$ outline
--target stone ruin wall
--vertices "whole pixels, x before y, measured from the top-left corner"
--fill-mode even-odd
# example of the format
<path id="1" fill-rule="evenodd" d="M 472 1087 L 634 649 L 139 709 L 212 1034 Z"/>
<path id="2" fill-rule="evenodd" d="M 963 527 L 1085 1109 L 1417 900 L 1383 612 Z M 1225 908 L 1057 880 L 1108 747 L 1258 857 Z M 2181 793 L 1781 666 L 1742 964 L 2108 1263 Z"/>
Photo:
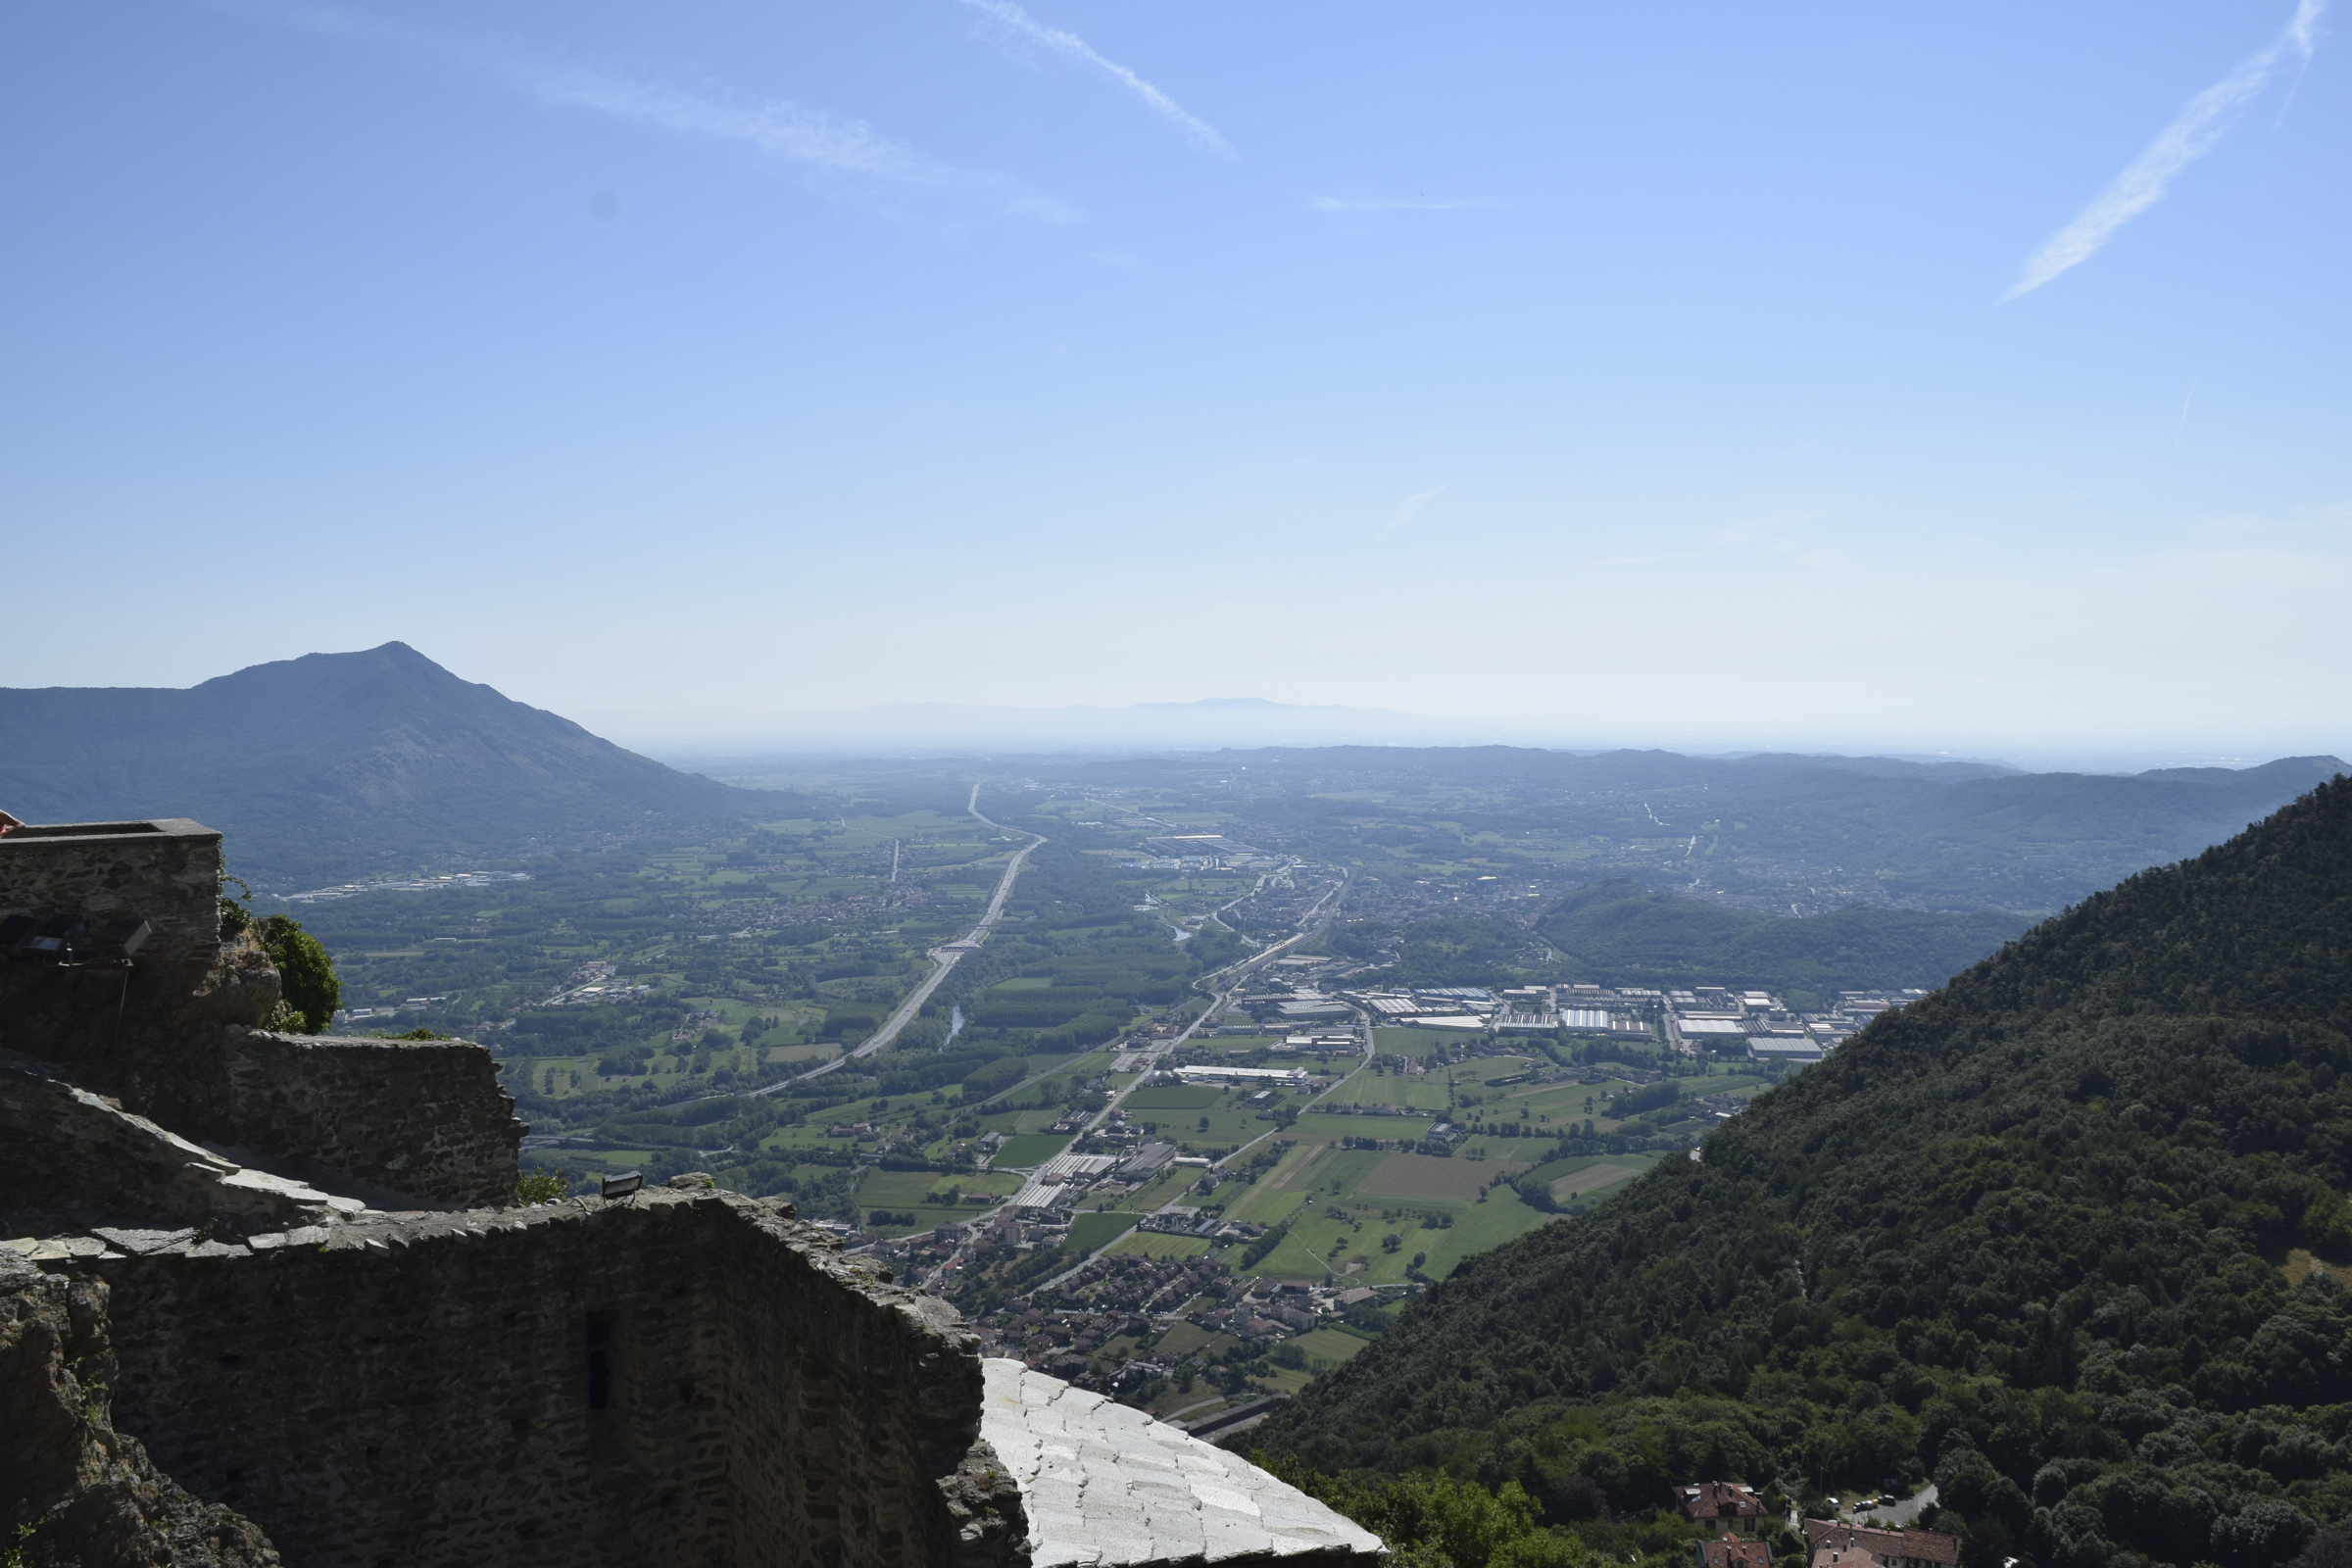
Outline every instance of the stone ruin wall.
<path id="1" fill-rule="evenodd" d="M 191 1496 L 157 1467 L 139 1443 L 113 1430 L 103 1396 L 115 1370 L 106 1331 L 106 1286 L 90 1278 L 51 1275 L 0 1249 L 0 1541 L 34 1564 L 67 1563 L 88 1568 L 277 1568 L 281 1560 L 260 1530 L 225 1507 Z M 15 1525 L 35 1520 L 41 1525 L 30 1542 L 19 1538 Z"/>
<path id="2" fill-rule="evenodd" d="M 518 1175 L 518 1149 L 527 1128 L 513 1116 L 514 1100 L 499 1085 L 499 1064 L 484 1048 L 467 1041 L 392 1041 L 302 1036 L 231 1027 L 219 1047 L 223 1095 L 220 1113 L 193 1135 L 267 1152 L 281 1159 L 314 1161 L 365 1181 L 442 1202 L 472 1205 L 512 1203 Z"/>
<path id="3" fill-rule="evenodd" d="M 94 1264 L 113 1292 L 116 1422 L 183 1486 L 257 1522 L 292 1563 L 355 1568 L 467 1563 L 662 1565 L 983 1564 L 1007 1560 L 1024 1539 L 1017 1489 L 979 1439 L 981 1374 L 972 1339 L 950 1310 L 836 1254 L 823 1233 L 730 1193 L 652 1191 L 630 1198 L 304 1231 L 274 1249 L 217 1247 Z"/>
<path id="4" fill-rule="evenodd" d="M 145 963 L 203 962 L 220 947 L 218 905 L 221 835 L 189 819 L 158 819 L 146 822 L 31 825 L 0 837 L 0 913 L 81 913 L 93 924 L 120 917 L 144 918 L 154 929 L 137 956 Z"/>
<path id="5" fill-rule="evenodd" d="M 91 921 L 135 913 L 157 927 L 129 969 L 65 969 L 34 963 L 0 963 L 0 1047 L 67 1065 L 82 1083 L 189 1139 L 225 1146 L 319 1179 L 337 1173 L 432 1202 L 478 1205 L 512 1200 L 523 1128 L 498 1081 L 499 1062 L 474 1043 L 308 1037 L 264 1030 L 280 995 L 276 972 L 250 940 L 220 940 L 217 901 L 221 836 L 189 820 L 36 828 L 0 836 L 0 911 L 79 913 Z"/>
<path id="6" fill-rule="evenodd" d="M 122 1225 L 208 1226 L 234 1235 L 342 1219 L 364 1211 L 364 1201 L 327 1194 L 268 1173 L 248 1170 L 81 1087 L 65 1068 L 0 1048 L 0 1196 L 20 1216 L 26 1208 L 80 1214 L 85 1225 L 103 1217 Z"/>

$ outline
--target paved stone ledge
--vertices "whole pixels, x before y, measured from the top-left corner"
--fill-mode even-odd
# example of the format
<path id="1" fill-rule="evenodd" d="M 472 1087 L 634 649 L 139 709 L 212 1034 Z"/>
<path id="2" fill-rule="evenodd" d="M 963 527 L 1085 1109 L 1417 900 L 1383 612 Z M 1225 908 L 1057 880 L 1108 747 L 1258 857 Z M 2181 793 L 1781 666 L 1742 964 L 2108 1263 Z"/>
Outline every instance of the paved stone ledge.
<path id="1" fill-rule="evenodd" d="M 985 1359 L 982 1433 L 1018 1482 L 1029 1522 L 1033 1568 L 1094 1568 L 1163 1563 L 1220 1563 L 1279 1559 L 1298 1564 L 1369 1564 L 1386 1552 L 1378 1538 L 1264 1471 L 1147 1415 L 1006 1359 Z"/>

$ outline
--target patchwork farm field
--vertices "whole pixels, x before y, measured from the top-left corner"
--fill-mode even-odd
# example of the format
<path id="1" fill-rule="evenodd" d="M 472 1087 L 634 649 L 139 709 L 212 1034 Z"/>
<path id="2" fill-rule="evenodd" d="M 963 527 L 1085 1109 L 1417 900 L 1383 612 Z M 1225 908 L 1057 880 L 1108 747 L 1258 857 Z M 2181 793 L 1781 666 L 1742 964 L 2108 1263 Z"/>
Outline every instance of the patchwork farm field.
<path id="1" fill-rule="evenodd" d="M 1446 1110 L 1449 1101 L 1449 1089 L 1443 1075 L 1391 1073 L 1367 1069 L 1337 1087 L 1327 1098 L 1327 1102 L 1350 1104 L 1388 1104 L 1403 1109 Z"/>
<path id="2" fill-rule="evenodd" d="M 1373 1116 L 1344 1115 L 1309 1111 L 1300 1116 L 1293 1130 L 1297 1135 L 1337 1142 L 1352 1137 L 1376 1138 L 1386 1142 L 1421 1140 L 1440 1118 L 1433 1113 L 1397 1116 Z"/>
<path id="3" fill-rule="evenodd" d="M 1382 1157 L 1379 1164 L 1363 1177 L 1356 1189 L 1366 1194 L 1400 1198 L 1464 1200 L 1476 1198 L 1484 1187 L 1531 1167 L 1525 1164 L 1503 1161 L 1473 1161 L 1395 1152 Z"/>

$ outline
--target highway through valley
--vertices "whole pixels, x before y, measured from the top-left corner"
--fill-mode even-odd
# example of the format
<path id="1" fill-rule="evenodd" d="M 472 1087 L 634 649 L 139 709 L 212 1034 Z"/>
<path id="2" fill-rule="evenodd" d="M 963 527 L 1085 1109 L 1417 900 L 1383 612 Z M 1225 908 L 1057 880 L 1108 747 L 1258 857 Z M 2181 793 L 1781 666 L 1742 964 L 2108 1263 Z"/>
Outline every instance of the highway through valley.
<path id="1" fill-rule="evenodd" d="M 1027 835 L 1030 840 L 1009 860 L 982 916 L 966 936 L 928 952 L 935 968 L 870 1038 L 855 1049 L 806 1072 L 749 1093 L 754 1097 L 773 1095 L 797 1083 L 827 1075 L 851 1060 L 871 1055 L 889 1047 L 915 1016 L 962 956 L 978 948 L 994 924 L 1001 918 L 1005 902 L 1029 855 L 1048 840 L 1042 835 Z M 974 783 L 967 805 L 968 814 L 1004 835 L 1011 832 L 977 810 L 978 783 Z"/>

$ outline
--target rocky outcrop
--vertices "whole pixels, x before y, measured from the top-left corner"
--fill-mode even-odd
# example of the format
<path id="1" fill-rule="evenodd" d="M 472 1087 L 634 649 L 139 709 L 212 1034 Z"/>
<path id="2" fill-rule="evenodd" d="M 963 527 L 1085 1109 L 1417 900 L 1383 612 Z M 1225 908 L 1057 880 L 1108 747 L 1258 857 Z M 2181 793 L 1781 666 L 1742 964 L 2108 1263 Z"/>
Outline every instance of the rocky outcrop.
<path id="1" fill-rule="evenodd" d="M 262 1568 L 281 1560 L 260 1529 L 226 1507 L 193 1498 L 154 1465 L 140 1443 L 113 1430 L 108 1388 L 115 1374 L 102 1281 L 54 1277 L 0 1250 L 0 1539 L 38 1568 Z"/>

